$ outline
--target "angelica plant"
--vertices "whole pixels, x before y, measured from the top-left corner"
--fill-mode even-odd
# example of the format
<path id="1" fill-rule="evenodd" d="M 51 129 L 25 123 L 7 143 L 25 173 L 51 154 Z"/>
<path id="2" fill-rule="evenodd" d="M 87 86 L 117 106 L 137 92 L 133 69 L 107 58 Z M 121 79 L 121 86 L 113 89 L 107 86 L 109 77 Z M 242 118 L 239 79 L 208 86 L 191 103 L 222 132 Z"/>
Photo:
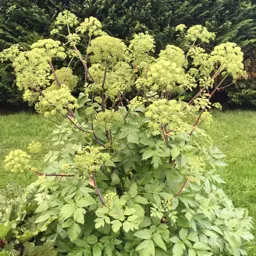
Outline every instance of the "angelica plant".
<path id="1" fill-rule="evenodd" d="M 252 240 L 252 220 L 245 209 L 236 208 L 220 187 L 223 182 L 217 171 L 225 165 L 222 160 L 224 156 L 199 125 L 212 119 L 209 109 L 220 106 L 210 101 L 216 90 L 222 90 L 225 79 L 234 80 L 243 74 L 243 55 L 240 48 L 232 43 L 221 44 L 211 50 L 206 46 L 216 36 L 200 25 L 188 29 L 182 24 L 175 29 L 184 40 L 182 47 L 169 45 L 157 55 L 155 51 L 155 40 L 148 34 L 137 34 L 128 44 L 103 32 L 100 22 L 91 16 L 80 23 L 74 14 L 66 11 L 58 15 L 52 33 L 58 40 L 49 39 L 41 40 L 31 46 L 31 50 L 23 51 L 16 46 L 2 52 L 1 59 L 11 59 L 17 78 L 17 87 L 24 92 L 24 99 L 35 106 L 37 111 L 58 124 L 53 133 L 52 148 L 44 158 L 48 165 L 44 170 L 36 171 L 39 179 L 26 188 L 22 194 L 10 203 L 6 197 L 0 203 L 0 239 L 5 240 L 4 252 L 14 255 L 14 251 L 31 255 L 46 252 L 50 255 L 110 255 L 158 256 L 162 255 L 189 256 L 247 255 L 246 244 Z M 15 150 L 6 157 L 5 164 L 10 171 L 29 172 L 34 170 L 29 163 L 30 156 L 23 151 Z M 69 67 L 58 67 L 64 58 L 70 62 L 79 60 L 85 73 L 81 77 L 84 86 L 77 98 L 72 92 L 78 80 Z M 194 93 L 191 99 L 184 101 L 184 95 L 192 89 Z M 28 148 L 33 151 L 37 150 L 39 144 L 33 143 Z"/>

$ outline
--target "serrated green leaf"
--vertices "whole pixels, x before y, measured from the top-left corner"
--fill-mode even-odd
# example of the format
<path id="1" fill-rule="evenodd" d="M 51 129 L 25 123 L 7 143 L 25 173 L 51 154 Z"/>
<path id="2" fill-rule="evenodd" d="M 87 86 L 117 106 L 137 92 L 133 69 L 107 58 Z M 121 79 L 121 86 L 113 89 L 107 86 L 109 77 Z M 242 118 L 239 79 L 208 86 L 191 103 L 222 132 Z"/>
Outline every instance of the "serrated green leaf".
<path id="1" fill-rule="evenodd" d="M 220 228 L 216 226 L 212 226 L 212 230 L 213 230 L 218 233 L 222 235 L 223 235 L 223 233 L 220 229 Z"/>
<path id="2" fill-rule="evenodd" d="M 115 163 L 113 161 L 109 160 L 105 161 L 105 164 L 103 164 L 107 167 L 115 167 Z"/>
<path id="3" fill-rule="evenodd" d="M 103 217 L 108 213 L 109 209 L 107 207 L 103 207 L 96 210 L 96 215 L 99 217 Z"/>
<path id="4" fill-rule="evenodd" d="M 105 223 L 103 218 L 97 218 L 95 221 L 95 228 L 98 229 L 105 226 Z"/>
<path id="5" fill-rule="evenodd" d="M 133 235 L 141 239 L 151 239 L 152 235 L 152 232 L 150 230 L 146 229 L 142 230 L 140 230 L 134 233 Z"/>
<path id="6" fill-rule="evenodd" d="M 156 232 L 153 236 L 153 240 L 157 246 L 164 250 L 164 251 L 168 251 L 167 250 L 166 246 L 163 240 L 162 239 L 161 235 L 157 233 Z"/>
<path id="7" fill-rule="evenodd" d="M 137 133 L 130 133 L 127 135 L 127 139 L 128 143 L 131 143 L 138 144 L 138 142 L 139 142 Z"/>
<path id="8" fill-rule="evenodd" d="M 152 164 L 153 164 L 154 169 L 157 169 L 162 162 L 161 161 L 160 157 L 156 156 L 158 155 L 153 155 L 153 157 L 151 163 Z"/>
<path id="9" fill-rule="evenodd" d="M 123 224 L 123 227 L 124 231 L 128 233 L 133 227 L 134 226 L 130 225 L 132 224 L 127 221 L 126 220 Z"/>
<path id="10" fill-rule="evenodd" d="M 11 223 L 6 224 L 4 225 L 5 224 L 0 224 L 0 239 L 4 239 L 5 237 L 11 229 Z"/>
<path id="11" fill-rule="evenodd" d="M 117 172 L 113 172 L 111 176 L 112 184 L 114 186 L 118 185 L 119 183 L 120 185 L 120 179 L 116 173 Z"/>
<path id="12" fill-rule="evenodd" d="M 185 216 L 188 221 L 192 221 L 191 220 L 193 217 L 192 213 L 189 211 L 187 212 L 186 212 Z"/>
<path id="13" fill-rule="evenodd" d="M 183 242 L 179 241 L 181 242 L 176 243 L 173 248 L 173 250 L 172 248 L 173 255 L 178 256 L 182 256 L 183 254 L 184 249 L 185 251 L 185 246 Z"/>
<path id="14" fill-rule="evenodd" d="M 214 164 L 217 166 L 222 167 L 224 167 L 228 165 L 224 162 L 219 160 L 215 161 L 214 160 Z"/>
<path id="15" fill-rule="evenodd" d="M 101 256 L 102 255 L 102 251 L 101 244 L 98 244 L 98 243 L 94 245 L 93 248 L 93 256 Z"/>
<path id="16" fill-rule="evenodd" d="M 76 205 L 73 203 L 69 204 L 67 204 L 63 206 L 62 207 L 60 211 L 60 219 L 61 217 L 64 221 L 65 220 L 72 216 L 73 215 L 76 208 Z"/>
<path id="17" fill-rule="evenodd" d="M 210 250 L 212 249 L 207 245 L 201 242 L 196 242 L 193 246 L 194 249 L 199 250 L 205 251 Z"/>
<path id="18" fill-rule="evenodd" d="M 38 217 L 35 221 L 35 223 L 40 223 L 46 221 L 50 218 L 51 215 L 48 213 L 46 213 Z"/>
<path id="19" fill-rule="evenodd" d="M 160 206 L 161 204 L 161 199 L 158 194 L 154 194 L 154 198 L 157 205 Z"/>
<path id="20" fill-rule="evenodd" d="M 187 237 L 188 233 L 188 229 L 186 229 L 182 228 L 179 232 L 179 236 L 181 240 L 185 240 Z"/>
<path id="21" fill-rule="evenodd" d="M 48 210 L 48 202 L 46 201 L 42 201 L 38 207 L 35 212 L 36 213 L 44 212 L 44 211 Z"/>
<path id="22" fill-rule="evenodd" d="M 81 199 L 77 202 L 77 206 L 80 207 L 86 207 L 91 205 L 96 204 L 96 202 L 94 198 L 88 194 L 86 195 Z"/>
<path id="23" fill-rule="evenodd" d="M 142 160 L 145 160 L 152 157 L 154 153 L 154 151 L 150 149 L 145 151 L 144 151 L 142 155 Z"/>
<path id="24" fill-rule="evenodd" d="M 119 220 L 115 220 L 111 222 L 112 226 L 113 233 L 114 231 L 115 233 L 119 231 L 122 226 L 122 224 Z"/>
<path id="25" fill-rule="evenodd" d="M 73 223 L 74 222 L 73 218 L 70 218 L 68 219 L 62 224 L 61 225 L 62 228 L 66 228 L 70 227 Z"/>
<path id="26" fill-rule="evenodd" d="M 83 208 L 77 208 L 74 213 L 73 216 L 73 217 L 75 221 L 76 222 L 82 224 L 84 224 L 84 216 L 86 212 Z"/>
<path id="27" fill-rule="evenodd" d="M 142 241 L 136 248 L 136 251 L 139 251 L 143 249 L 148 247 L 151 241 L 152 240 L 144 240 L 146 241 Z"/>
<path id="28" fill-rule="evenodd" d="M 196 256 L 197 255 L 195 250 L 191 249 L 189 249 L 188 254 L 188 256 Z"/>
<path id="29" fill-rule="evenodd" d="M 128 215 L 127 216 L 131 215 L 136 212 L 136 209 L 132 208 L 126 208 L 124 212 L 124 215 Z"/>
<path id="30" fill-rule="evenodd" d="M 198 242 L 199 238 L 198 240 L 198 236 L 196 232 L 192 232 L 188 234 L 187 239 L 194 242 Z"/>
<path id="31" fill-rule="evenodd" d="M 135 203 L 142 204 L 144 205 L 149 203 L 147 199 L 146 198 L 139 195 L 135 197 L 134 200 Z"/>
<path id="32" fill-rule="evenodd" d="M 174 147 L 171 149 L 171 153 L 172 159 L 176 159 L 177 156 L 179 156 L 180 152 L 176 147 Z"/>
<path id="33" fill-rule="evenodd" d="M 86 240 L 88 243 L 88 244 L 92 245 L 97 243 L 98 239 L 97 240 L 97 236 L 93 235 L 91 235 L 87 237 Z"/>
<path id="34" fill-rule="evenodd" d="M 85 186 L 79 188 L 79 189 L 85 196 L 89 193 L 94 193 L 95 191 L 95 190 L 88 187 L 83 187 Z"/>
<path id="35" fill-rule="evenodd" d="M 131 197 L 135 197 L 136 196 L 138 192 L 138 188 L 136 183 L 133 183 L 130 188 L 129 191 L 129 193 Z"/>
<path id="36" fill-rule="evenodd" d="M 68 230 L 68 236 L 72 242 L 73 241 L 75 240 L 79 237 L 81 230 L 80 226 L 76 223 L 73 223 L 69 229 Z"/>
<path id="37" fill-rule="evenodd" d="M 208 195 L 211 191 L 211 187 L 210 183 L 208 179 L 206 179 L 204 186 L 205 191 Z"/>
<path id="38" fill-rule="evenodd" d="M 176 243 L 180 242 L 180 239 L 176 236 L 172 237 L 171 236 L 170 240 L 172 243 Z"/>
<path id="39" fill-rule="evenodd" d="M 149 254 L 148 255 L 156 256 L 155 255 L 155 246 L 153 241 L 151 239 L 148 247 L 147 250 L 147 251 Z"/>

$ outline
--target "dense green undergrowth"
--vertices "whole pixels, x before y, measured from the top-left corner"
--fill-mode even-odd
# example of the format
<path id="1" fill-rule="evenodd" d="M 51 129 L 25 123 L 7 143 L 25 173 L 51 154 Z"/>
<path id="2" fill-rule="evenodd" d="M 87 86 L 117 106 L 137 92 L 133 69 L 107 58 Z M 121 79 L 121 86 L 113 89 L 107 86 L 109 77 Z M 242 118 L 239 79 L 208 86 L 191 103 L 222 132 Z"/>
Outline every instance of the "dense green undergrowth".
<path id="1" fill-rule="evenodd" d="M 225 161 L 229 164 L 221 173 L 227 184 L 223 186 L 225 190 L 233 200 L 236 207 L 245 207 L 249 209 L 249 212 L 256 223 L 256 199 L 255 195 L 256 183 L 256 112 L 250 111 L 235 111 L 219 112 L 214 112 L 214 117 L 212 125 L 207 129 L 216 144 L 226 155 Z M 34 159 L 34 163 L 42 163 L 40 160 L 50 147 L 50 137 L 51 131 L 54 125 L 49 121 L 39 115 L 35 115 L 23 113 L 0 116 L 0 139 L 1 143 L 0 152 L 0 188 L 4 188 L 9 183 L 16 182 L 21 185 L 25 185 L 31 182 L 35 178 L 31 175 L 25 176 L 11 173 L 6 171 L 3 167 L 3 162 L 4 156 L 12 150 L 17 148 L 24 149 L 27 144 L 33 140 L 41 141 L 43 148 L 43 152 Z M 256 247 L 253 243 L 249 255 L 256 255 Z"/>

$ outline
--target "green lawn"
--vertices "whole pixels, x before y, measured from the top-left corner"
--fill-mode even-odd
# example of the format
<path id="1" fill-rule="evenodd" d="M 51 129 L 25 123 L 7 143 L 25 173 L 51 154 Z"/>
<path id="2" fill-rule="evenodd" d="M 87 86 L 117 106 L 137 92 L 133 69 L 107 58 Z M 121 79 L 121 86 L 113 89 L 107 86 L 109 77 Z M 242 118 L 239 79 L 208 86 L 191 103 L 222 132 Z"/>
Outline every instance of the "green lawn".
<path id="1" fill-rule="evenodd" d="M 223 187 L 233 200 L 236 206 L 248 208 L 250 214 L 254 219 L 256 224 L 256 112 L 250 111 L 232 111 L 228 112 L 214 112 L 214 121 L 208 130 L 209 133 L 214 140 L 217 146 L 227 155 L 226 160 L 228 166 L 220 172 L 227 184 Z M 34 159 L 34 165 L 38 167 L 42 167 L 42 160 L 43 156 L 47 151 L 51 144 L 49 138 L 54 125 L 49 121 L 38 115 L 32 114 L 21 113 L 4 116 L 0 116 L 0 141 L 1 145 L 0 150 L 0 188 L 2 188 L 9 182 L 17 182 L 24 185 L 32 181 L 34 177 L 33 175 L 18 175 L 6 172 L 3 167 L 3 162 L 4 156 L 12 150 L 17 148 L 25 150 L 28 143 L 34 140 L 42 142 L 43 146 L 43 152 Z M 256 247 L 255 244 L 249 254 L 249 256 L 256 255 Z"/>
<path id="2" fill-rule="evenodd" d="M 229 165 L 220 172 L 227 184 L 223 188 L 233 200 L 234 204 L 238 207 L 244 207 L 248 209 L 250 214 L 253 218 L 256 226 L 256 111 L 230 111 L 226 112 L 214 112 L 214 122 L 207 130 L 215 142 L 215 143 L 226 155 L 226 163 Z M 252 250 L 248 255 L 252 256 L 256 255 L 256 244 L 254 244 Z M 253 231 L 256 238 L 256 230 Z"/>
<path id="3" fill-rule="evenodd" d="M 52 130 L 54 126 L 53 123 L 38 115 L 35 114 L 19 113 L 18 114 L 0 115 L 0 189 L 4 187 L 8 182 L 17 182 L 22 185 L 25 185 L 32 181 L 34 177 L 35 178 L 33 174 L 21 175 L 14 174 L 9 172 L 5 170 L 3 166 L 3 162 L 5 157 L 10 151 L 14 149 L 18 149 L 27 150 L 27 145 L 33 140 L 41 142 L 43 147 L 42 153 L 37 155 L 33 157 L 33 166 L 38 167 L 38 168 L 42 167 L 42 162 L 41 160 L 47 151 L 50 144 L 49 140 Z"/>

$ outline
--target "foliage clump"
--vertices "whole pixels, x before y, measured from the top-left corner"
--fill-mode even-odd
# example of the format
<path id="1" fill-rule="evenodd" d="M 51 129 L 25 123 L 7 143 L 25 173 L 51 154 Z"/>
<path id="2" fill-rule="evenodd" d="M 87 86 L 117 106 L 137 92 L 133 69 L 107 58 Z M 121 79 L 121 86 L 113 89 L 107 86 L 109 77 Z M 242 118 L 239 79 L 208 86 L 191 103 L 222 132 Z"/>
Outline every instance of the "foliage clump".
<path id="1" fill-rule="evenodd" d="M 243 73 L 242 52 L 235 44 L 228 43 L 218 46 L 212 51 L 202 48 L 201 42 L 206 43 L 215 36 L 200 25 L 187 30 L 182 26 L 181 37 L 185 40 L 182 48 L 172 45 L 167 46 L 157 57 L 153 57 L 154 39 L 148 34 L 135 35 L 129 46 L 121 40 L 102 33 L 89 33 L 102 28 L 93 17 L 78 25 L 75 15 L 66 11 L 57 17 L 57 33 L 67 31 L 66 44 L 48 40 L 34 45 L 31 50 L 15 55 L 13 61 L 17 75 L 20 79 L 20 85 L 29 101 L 31 96 L 38 112 L 51 117 L 56 122 L 60 122 L 53 133 L 54 148 L 44 157 L 49 167 L 37 173 L 41 177 L 25 189 L 23 193 L 11 202 L 5 197 L 0 204 L 1 219 L 0 224 L 0 239 L 4 239 L 5 246 L 4 250 L 16 254 L 25 249 L 25 256 L 47 251 L 48 255 L 121 255 L 147 256 L 162 255 L 189 256 L 246 255 L 246 243 L 254 239 L 251 233 L 252 221 L 245 209 L 236 208 L 219 186 L 224 183 L 217 171 L 225 165 L 222 160 L 224 156 L 213 144 L 210 138 L 198 126 L 210 116 L 209 109 L 219 105 L 211 103 L 211 98 L 216 91 L 223 89 L 223 82 L 226 78 L 233 79 Z M 63 57 L 79 60 L 84 70 L 84 90 L 77 98 L 71 93 L 70 84 L 74 77 L 69 70 L 70 77 L 63 78 L 60 71 L 54 69 L 55 61 Z M 16 169 L 24 166 L 16 166 L 16 153 L 8 156 L 7 164 Z M 183 94 L 193 88 L 198 92 L 188 101 L 183 100 Z M 77 42 L 87 40 L 87 49 L 83 53 Z M 78 36 L 76 27 L 85 26 L 83 33 Z M 37 80 L 29 79 L 37 73 Z M 28 159 L 26 153 L 22 152 L 23 158 Z"/>

